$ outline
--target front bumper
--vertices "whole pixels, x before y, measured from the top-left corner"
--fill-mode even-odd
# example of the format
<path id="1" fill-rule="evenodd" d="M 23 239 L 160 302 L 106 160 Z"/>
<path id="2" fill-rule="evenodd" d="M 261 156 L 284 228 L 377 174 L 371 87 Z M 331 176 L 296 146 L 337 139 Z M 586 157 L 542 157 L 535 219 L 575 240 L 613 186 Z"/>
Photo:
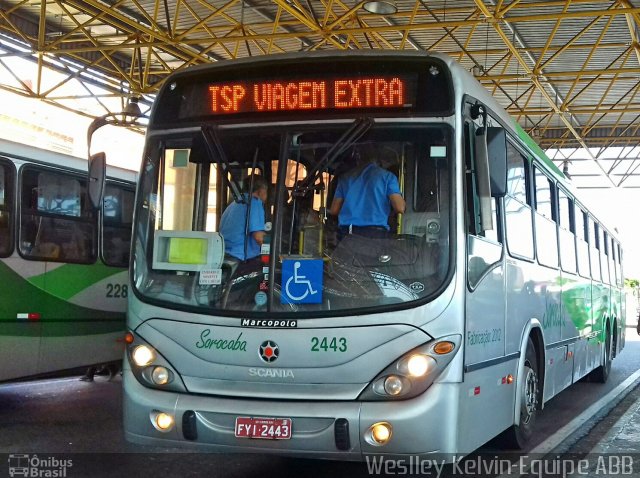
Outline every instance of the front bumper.
<path id="1" fill-rule="evenodd" d="M 384 455 L 389 456 L 428 455 L 436 453 L 452 453 L 456 447 L 455 398 L 451 395 L 457 393 L 457 384 L 434 384 L 423 394 L 411 400 L 392 402 L 322 401 L 279 401 L 244 399 L 186 394 L 154 390 L 142 386 L 127 367 L 124 371 L 124 421 L 125 437 L 128 441 L 145 445 L 178 446 L 202 451 L 255 453 L 341 460 L 364 460 L 366 456 Z M 272 440 L 235 438 L 235 419 L 239 416 L 266 417 L 286 417 L 292 419 L 292 438 L 287 440 Z M 371 445 L 364 438 L 370 426 L 381 421 L 389 422 L 393 427 L 392 439 L 384 446 Z M 151 416 L 159 412 L 167 413 L 175 417 L 175 424 L 171 430 L 163 432 L 154 427 Z M 348 448 L 338 449 L 335 423 L 339 418 L 348 421 Z M 193 439 L 193 424 L 198 438 Z"/>

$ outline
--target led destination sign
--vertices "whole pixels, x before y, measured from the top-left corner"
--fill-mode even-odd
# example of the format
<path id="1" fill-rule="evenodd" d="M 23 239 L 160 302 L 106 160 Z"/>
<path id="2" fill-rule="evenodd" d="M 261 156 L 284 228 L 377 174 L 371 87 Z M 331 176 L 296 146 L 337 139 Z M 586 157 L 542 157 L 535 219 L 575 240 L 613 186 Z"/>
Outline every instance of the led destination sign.
<path id="1" fill-rule="evenodd" d="M 150 129 L 172 127 L 183 122 L 223 121 L 250 121 L 257 117 L 273 120 L 299 120 L 348 117 L 355 115 L 398 117 L 429 116 L 449 116 L 454 110 L 454 95 L 449 69 L 438 59 L 427 57 L 398 58 L 385 55 L 382 60 L 376 56 L 356 57 L 339 56 L 315 58 L 311 56 L 295 59 L 287 58 L 242 63 L 222 62 L 176 73 L 161 91 L 156 99 L 150 125 Z"/>
<path id="2" fill-rule="evenodd" d="M 281 81 L 235 81 L 208 84 L 208 102 L 210 114 L 221 114 L 298 111 L 361 109 L 400 109 L 414 107 L 416 92 L 416 81 L 412 78 L 397 76 L 366 76 L 368 77 L 346 78 L 292 79 Z"/>

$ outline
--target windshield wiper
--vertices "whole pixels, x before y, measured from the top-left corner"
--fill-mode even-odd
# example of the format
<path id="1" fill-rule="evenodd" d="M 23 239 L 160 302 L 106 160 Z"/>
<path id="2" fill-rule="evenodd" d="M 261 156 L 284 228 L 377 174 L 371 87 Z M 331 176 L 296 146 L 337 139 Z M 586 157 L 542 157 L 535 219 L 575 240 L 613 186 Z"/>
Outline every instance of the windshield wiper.
<path id="1" fill-rule="evenodd" d="M 295 196 L 305 196 L 321 174 L 325 170 L 330 167 L 339 156 L 361 138 L 371 127 L 374 123 L 373 118 L 367 117 L 357 118 L 336 142 L 332 145 L 318 162 L 315 167 L 308 172 L 307 177 L 294 187 L 292 194 Z"/>
<path id="2" fill-rule="evenodd" d="M 217 158 L 223 172 L 222 177 L 226 182 L 236 203 L 245 203 L 244 196 L 240 193 L 240 188 L 230 172 L 230 164 L 217 133 L 217 129 L 209 125 L 203 125 L 201 128 L 203 137 L 208 153 L 211 158 Z"/>

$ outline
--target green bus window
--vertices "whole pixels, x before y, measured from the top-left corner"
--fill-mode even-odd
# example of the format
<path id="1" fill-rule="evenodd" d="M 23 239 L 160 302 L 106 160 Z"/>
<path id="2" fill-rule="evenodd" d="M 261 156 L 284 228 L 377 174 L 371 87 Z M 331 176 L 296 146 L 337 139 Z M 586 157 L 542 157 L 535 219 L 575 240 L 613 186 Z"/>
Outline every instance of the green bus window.
<path id="1" fill-rule="evenodd" d="M 86 181 L 77 175 L 54 171 L 46 171 L 33 167 L 24 167 L 21 176 L 22 185 L 21 202 L 20 253 L 28 259 L 75 263 L 94 263 L 97 255 L 97 239 L 95 215 L 88 203 L 86 193 Z"/>
<path id="2" fill-rule="evenodd" d="M 13 186 L 14 180 L 12 168 L 4 164 L 0 164 L 0 257 L 6 257 L 12 254 L 13 248 Z"/>
<path id="3" fill-rule="evenodd" d="M 129 260 L 129 254 L 131 239 L 131 235 L 133 208 L 134 198 L 135 194 L 133 190 L 124 188 L 113 184 L 106 184 L 103 206 L 103 214 L 102 219 L 103 223 L 102 234 L 102 259 L 104 263 L 110 266 L 121 267 L 127 267 Z"/>

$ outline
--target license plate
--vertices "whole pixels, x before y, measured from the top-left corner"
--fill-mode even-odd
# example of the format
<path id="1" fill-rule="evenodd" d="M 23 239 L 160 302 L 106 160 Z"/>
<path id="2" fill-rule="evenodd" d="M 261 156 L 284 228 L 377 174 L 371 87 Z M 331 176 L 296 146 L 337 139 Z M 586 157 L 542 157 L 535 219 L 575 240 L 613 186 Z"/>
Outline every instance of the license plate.
<path id="1" fill-rule="evenodd" d="M 235 424 L 235 436 L 243 438 L 270 439 L 291 439 L 292 420 L 289 418 L 265 418 L 237 417 Z"/>

